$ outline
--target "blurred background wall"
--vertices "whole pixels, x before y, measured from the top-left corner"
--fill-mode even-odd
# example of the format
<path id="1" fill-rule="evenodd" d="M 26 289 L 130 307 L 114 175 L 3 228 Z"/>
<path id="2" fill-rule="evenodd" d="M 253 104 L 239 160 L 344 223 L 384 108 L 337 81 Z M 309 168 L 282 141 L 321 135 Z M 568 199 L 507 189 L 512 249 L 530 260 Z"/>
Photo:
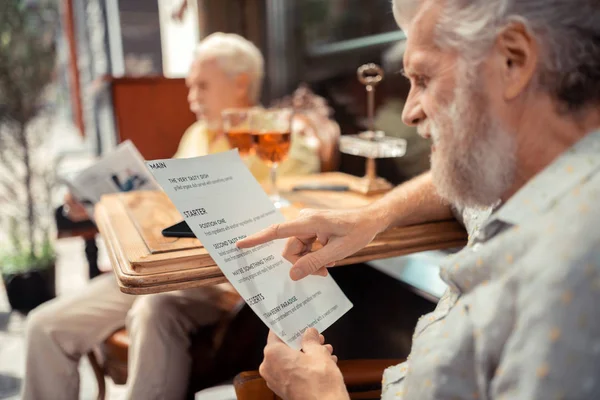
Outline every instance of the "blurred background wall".
<path id="1" fill-rule="evenodd" d="M 65 58 L 64 68 L 68 76 L 72 103 L 70 107 L 75 122 L 89 148 L 98 155 L 112 148 L 122 139 L 131 137 L 130 133 L 122 131 L 120 118 L 129 118 L 133 112 L 115 108 L 115 88 L 121 85 L 140 88 L 144 77 L 147 85 L 166 85 L 164 78 L 182 85 L 193 56 L 193 51 L 198 40 L 215 31 L 238 33 L 253 41 L 265 55 L 267 68 L 262 101 L 267 104 L 293 91 L 301 83 L 306 83 L 318 94 L 325 97 L 333 108 L 343 134 L 353 134 L 365 129 L 366 103 L 364 87 L 356 81 L 356 68 L 367 61 L 385 64 L 387 77 L 377 89 L 376 106 L 387 114 L 377 120 L 389 136 L 409 137 L 409 153 L 405 160 L 379 160 L 381 174 L 392 182 L 399 182 L 415 174 L 411 169 L 402 167 L 410 158 L 412 149 L 425 151 L 412 131 L 407 133 L 399 118 L 408 87 L 398 74 L 401 64 L 401 53 L 395 62 L 385 62 L 385 55 L 405 38 L 394 22 L 389 0 L 185 0 L 62 0 L 65 39 L 76 54 Z M 352 156 L 343 155 L 340 170 L 358 175 L 364 174 L 364 163 Z M 161 110 L 160 103 L 143 106 Z M 80 86 L 72 91 L 75 81 Z M 171 132 L 176 137 L 184 132 Z"/>

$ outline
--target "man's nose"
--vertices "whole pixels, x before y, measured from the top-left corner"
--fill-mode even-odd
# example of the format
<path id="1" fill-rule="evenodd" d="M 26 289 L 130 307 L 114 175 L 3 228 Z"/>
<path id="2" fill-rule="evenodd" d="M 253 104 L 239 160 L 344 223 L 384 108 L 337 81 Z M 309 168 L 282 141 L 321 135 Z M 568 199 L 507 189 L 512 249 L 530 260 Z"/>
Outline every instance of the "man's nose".
<path id="1" fill-rule="evenodd" d="M 194 91 L 189 91 L 188 93 L 187 100 L 190 105 L 195 102 L 197 101 L 197 96 Z"/>
<path id="2" fill-rule="evenodd" d="M 412 89 L 408 97 L 404 107 L 402 115 L 402 119 L 405 124 L 409 126 L 417 126 L 421 122 L 425 120 L 426 116 L 420 103 L 414 94 Z"/>

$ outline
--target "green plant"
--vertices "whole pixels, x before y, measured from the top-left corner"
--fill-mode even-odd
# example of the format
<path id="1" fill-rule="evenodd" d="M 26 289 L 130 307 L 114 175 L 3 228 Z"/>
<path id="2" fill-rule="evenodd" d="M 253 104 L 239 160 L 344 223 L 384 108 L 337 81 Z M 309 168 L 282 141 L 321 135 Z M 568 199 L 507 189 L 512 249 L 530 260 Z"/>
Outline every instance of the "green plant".
<path id="1" fill-rule="evenodd" d="M 54 81 L 56 52 L 55 45 L 57 18 L 56 4 L 52 1 L 1 0 L 0 5 L 0 223 L 2 227 L 0 231 L 1 246 L 0 267 L 3 274 L 45 268 L 54 263 L 54 251 L 51 239 L 52 211 L 51 198 L 55 180 L 52 166 L 48 159 L 45 141 L 48 137 L 49 118 L 51 114 L 52 96 L 50 85 Z"/>
<path id="2" fill-rule="evenodd" d="M 55 262 L 56 256 L 52 242 L 48 238 L 41 243 L 39 254 L 32 258 L 28 252 L 20 252 L 18 251 L 0 255 L 1 271 L 3 275 L 11 275 L 21 273 L 28 271 L 45 269 L 53 266 Z"/>

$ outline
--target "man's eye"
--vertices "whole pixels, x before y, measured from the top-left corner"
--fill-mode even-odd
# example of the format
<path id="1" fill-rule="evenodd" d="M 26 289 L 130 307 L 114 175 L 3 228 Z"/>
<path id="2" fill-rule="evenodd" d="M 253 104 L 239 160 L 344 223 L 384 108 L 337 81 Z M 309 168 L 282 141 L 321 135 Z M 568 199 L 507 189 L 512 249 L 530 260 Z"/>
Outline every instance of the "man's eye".
<path id="1" fill-rule="evenodd" d="M 428 79 L 424 76 L 418 76 L 414 78 L 414 82 L 415 86 L 416 86 L 423 89 L 427 87 Z"/>

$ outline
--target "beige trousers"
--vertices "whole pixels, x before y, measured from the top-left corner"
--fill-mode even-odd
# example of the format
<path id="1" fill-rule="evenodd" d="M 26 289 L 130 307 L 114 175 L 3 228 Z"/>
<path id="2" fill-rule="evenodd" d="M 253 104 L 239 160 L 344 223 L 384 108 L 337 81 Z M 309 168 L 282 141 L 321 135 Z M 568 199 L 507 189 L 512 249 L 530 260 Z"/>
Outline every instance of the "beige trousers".
<path id="1" fill-rule="evenodd" d="M 189 334 L 201 326 L 215 323 L 224 312 L 212 302 L 210 290 L 201 288 L 142 296 L 128 295 L 120 292 L 113 274 L 105 274 L 96 278 L 79 294 L 62 296 L 37 308 L 28 317 L 26 339 L 26 366 L 22 400 L 66 400 L 77 399 L 79 394 L 78 362 L 81 356 L 86 354 L 116 330 L 126 325 L 130 338 L 128 365 L 127 398 L 132 400 L 181 399 L 185 397 L 191 363 L 188 351 L 190 344 Z"/>

